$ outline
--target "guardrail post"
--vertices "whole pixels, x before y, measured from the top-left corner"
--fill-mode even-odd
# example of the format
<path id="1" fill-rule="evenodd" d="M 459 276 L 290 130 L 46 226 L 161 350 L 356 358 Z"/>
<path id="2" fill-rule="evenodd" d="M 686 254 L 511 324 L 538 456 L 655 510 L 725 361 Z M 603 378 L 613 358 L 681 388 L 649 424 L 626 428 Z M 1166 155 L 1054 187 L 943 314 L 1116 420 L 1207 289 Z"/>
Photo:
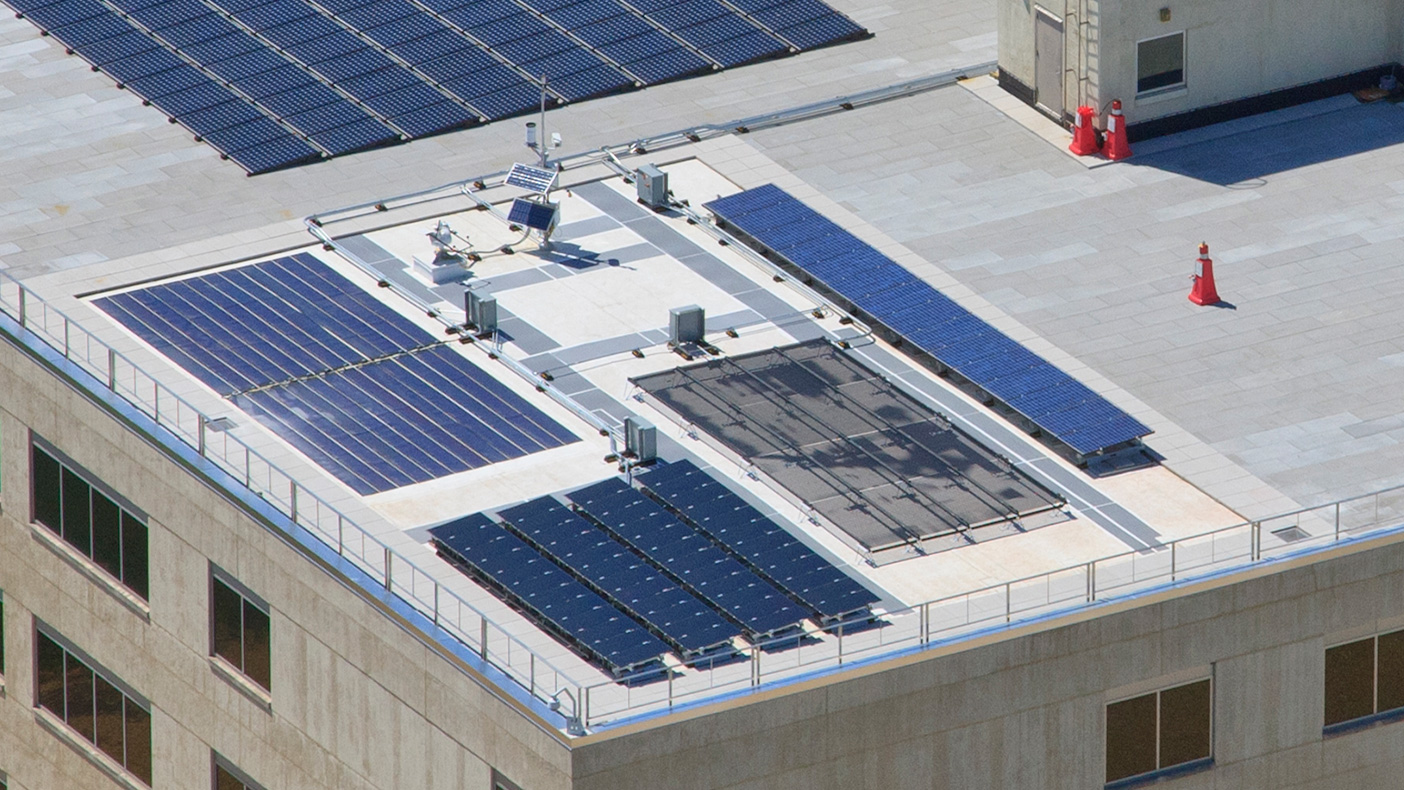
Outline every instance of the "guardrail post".
<path id="1" fill-rule="evenodd" d="M 757 647 L 752 647 L 751 664 L 751 686 L 758 686 L 760 682 L 760 649 Z"/>
<path id="2" fill-rule="evenodd" d="M 109 347 L 107 355 L 108 359 L 108 386 L 110 390 L 115 392 L 116 386 L 116 352 L 114 348 Z"/>
<path id="3" fill-rule="evenodd" d="M 838 664 L 842 666 L 843 660 L 843 634 L 844 626 L 841 622 L 838 628 Z"/>
<path id="4" fill-rule="evenodd" d="M 674 673 L 670 671 L 667 674 L 668 704 L 670 710 L 673 706 L 674 694 Z"/>
<path id="5" fill-rule="evenodd" d="M 337 548 L 339 557 L 340 556 L 344 555 L 344 516 L 338 512 L 338 529 L 337 533 L 338 539 Z"/>
<path id="6" fill-rule="evenodd" d="M 18 316 L 19 322 L 21 329 L 26 328 L 27 311 L 26 296 L 26 290 L 21 286 L 18 291 Z"/>
<path id="7" fill-rule="evenodd" d="M 1261 522 L 1255 522 L 1251 523 L 1250 544 L 1250 555 L 1251 561 L 1256 562 L 1261 558 Z"/>
<path id="8" fill-rule="evenodd" d="M 70 321 L 67 316 L 64 316 L 63 351 L 65 359 L 70 358 Z"/>
<path id="9" fill-rule="evenodd" d="M 927 644 L 930 640 L 930 631 L 929 610 L 930 602 L 922 603 L 921 628 L 921 644 Z"/>
<path id="10" fill-rule="evenodd" d="M 384 547 L 384 566 L 385 564 L 384 579 L 385 587 L 388 591 L 392 589 L 392 553 L 389 547 Z"/>
<path id="11" fill-rule="evenodd" d="M 486 661 L 488 657 L 488 623 L 485 616 L 480 615 L 480 651 L 481 657 Z"/>
<path id="12" fill-rule="evenodd" d="M 1012 622 L 1012 583 L 1006 583 L 1006 623 Z"/>
<path id="13" fill-rule="evenodd" d="M 1340 513 L 1341 506 L 1339 501 L 1335 503 L 1335 540 L 1340 541 L 1341 524 Z"/>
<path id="14" fill-rule="evenodd" d="M 436 581 L 434 587 L 434 597 L 433 622 L 436 627 L 439 626 L 439 608 L 440 586 Z M 533 667 L 533 678 L 534 676 L 534 665 Z"/>
<path id="15" fill-rule="evenodd" d="M 535 694 L 535 661 L 536 657 L 534 652 L 529 652 L 529 692 L 533 697 Z M 436 601 L 437 599 L 437 585 L 436 587 Z"/>
<path id="16" fill-rule="evenodd" d="M 1089 603 L 1096 601 L 1096 583 L 1095 574 L 1096 560 L 1087 563 L 1087 599 Z"/>
<path id="17" fill-rule="evenodd" d="M 1176 552 L 1178 541 L 1173 541 L 1170 543 L 1171 555 L 1171 578 L 1172 582 L 1176 580 L 1176 562 L 1177 552 Z"/>
<path id="18" fill-rule="evenodd" d="M 290 495 L 290 517 L 295 525 L 298 519 L 298 487 L 295 481 L 290 479 L 289 481 Z"/>
<path id="19" fill-rule="evenodd" d="M 198 423 L 197 434 L 197 452 L 201 458 L 206 457 L 206 433 L 207 419 L 202 413 L 197 416 Z"/>

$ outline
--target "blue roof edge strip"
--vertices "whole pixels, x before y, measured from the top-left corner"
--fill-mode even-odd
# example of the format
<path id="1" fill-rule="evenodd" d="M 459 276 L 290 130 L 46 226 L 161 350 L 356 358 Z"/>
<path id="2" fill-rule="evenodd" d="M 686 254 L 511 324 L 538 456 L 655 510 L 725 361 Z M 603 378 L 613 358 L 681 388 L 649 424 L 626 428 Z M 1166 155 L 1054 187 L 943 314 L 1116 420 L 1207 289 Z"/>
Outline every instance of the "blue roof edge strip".
<path id="1" fill-rule="evenodd" d="M 1012 390 L 1020 393 L 1006 405 L 1040 430 L 1085 457 L 1138 440 L 1154 431 L 1078 380 L 960 306 L 921 279 L 893 277 L 892 268 L 907 271 L 897 263 L 774 184 L 767 184 L 703 204 L 719 219 L 864 312 L 892 333 L 996 398 Z M 926 325 L 908 320 L 911 311 L 935 300 L 946 301 L 956 317 L 943 323 Z M 1076 392 L 1079 398 L 1031 415 L 1022 407 L 1032 393 L 1053 391 Z M 869 267 L 865 270 L 843 265 L 839 260 L 857 254 Z M 822 235 L 806 234 L 804 244 L 793 245 L 801 228 L 824 228 Z M 1029 376 L 1041 377 L 1026 388 L 1011 388 L 1011 383 Z M 996 354 L 1000 347 L 1017 348 L 1020 353 Z M 876 282 L 871 275 L 877 272 L 888 272 Z"/>

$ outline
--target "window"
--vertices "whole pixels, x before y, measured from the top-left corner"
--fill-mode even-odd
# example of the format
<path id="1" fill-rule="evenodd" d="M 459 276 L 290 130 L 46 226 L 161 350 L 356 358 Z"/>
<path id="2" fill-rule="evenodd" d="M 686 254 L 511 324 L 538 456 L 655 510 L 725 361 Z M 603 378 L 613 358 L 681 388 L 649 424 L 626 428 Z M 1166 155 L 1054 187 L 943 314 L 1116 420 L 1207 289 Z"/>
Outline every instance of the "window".
<path id="1" fill-rule="evenodd" d="M 1106 711 L 1107 744 L 1106 749 L 1107 782 L 1111 783 L 1205 760 L 1211 757 L 1211 712 L 1212 704 L 1211 681 L 1207 679 L 1109 704 Z"/>
<path id="2" fill-rule="evenodd" d="M 1325 700 L 1324 723 L 1326 727 L 1404 708 L 1404 630 L 1386 634 L 1328 648 L 1325 653 Z"/>
<path id="3" fill-rule="evenodd" d="M 265 690 L 271 690 L 270 641 L 270 618 L 268 605 L 219 570 L 212 569 L 211 619 L 212 653 L 222 658 Z"/>
<path id="4" fill-rule="evenodd" d="M 213 771 L 213 790 L 264 790 L 261 786 L 254 782 L 221 756 L 216 753 L 212 753 Z"/>
<path id="5" fill-rule="evenodd" d="M 1183 31 L 1170 35 L 1142 41 L 1137 44 L 1137 93 L 1141 94 L 1182 85 L 1185 81 L 1185 37 Z"/>
<path id="6" fill-rule="evenodd" d="M 133 514 L 130 509 L 118 504 L 112 496 L 87 481 L 84 476 L 50 452 L 35 444 L 32 450 L 33 519 L 61 537 L 65 542 L 109 573 L 143 600 L 148 599 L 148 534 L 144 518 Z"/>
<path id="7" fill-rule="evenodd" d="M 118 680 L 63 643 L 62 639 L 36 626 L 36 706 L 44 709 L 61 719 L 74 731 L 147 784 L 151 784 L 151 716 L 148 705 L 141 701 Z"/>

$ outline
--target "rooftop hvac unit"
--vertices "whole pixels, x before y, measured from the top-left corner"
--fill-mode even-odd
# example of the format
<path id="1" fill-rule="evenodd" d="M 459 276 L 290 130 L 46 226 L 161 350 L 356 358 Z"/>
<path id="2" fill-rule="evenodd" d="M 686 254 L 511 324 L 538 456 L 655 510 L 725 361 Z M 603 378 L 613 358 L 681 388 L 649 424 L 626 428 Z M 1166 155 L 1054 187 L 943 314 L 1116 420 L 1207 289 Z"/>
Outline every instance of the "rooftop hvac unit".
<path id="1" fill-rule="evenodd" d="M 626 454 L 635 458 L 638 462 L 645 463 L 654 461 L 657 456 L 657 448 L 656 427 L 636 417 L 630 416 L 625 419 Z"/>
<path id="2" fill-rule="evenodd" d="M 465 293 L 465 311 L 467 323 L 480 333 L 485 334 L 496 332 L 498 320 L 497 304 L 494 296 L 467 289 Z"/>
<path id="3" fill-rule="evenodd" d="M 669 332 L 669 341 L 671 345 L 676 346 L 691 343 L 700 343 L 703 339 L 705 332 L 705 311 L 699 306 L 694 305 L 670 309 Z"/>
<path id="4" fill-rule="evenodd" d="M 635 173 L 635 179 L 638 197 L 641 203 L 654 208 L 667 208 L 669 203 L 668 196 L 668 174 L 652 164 L 641 166 Z"/>

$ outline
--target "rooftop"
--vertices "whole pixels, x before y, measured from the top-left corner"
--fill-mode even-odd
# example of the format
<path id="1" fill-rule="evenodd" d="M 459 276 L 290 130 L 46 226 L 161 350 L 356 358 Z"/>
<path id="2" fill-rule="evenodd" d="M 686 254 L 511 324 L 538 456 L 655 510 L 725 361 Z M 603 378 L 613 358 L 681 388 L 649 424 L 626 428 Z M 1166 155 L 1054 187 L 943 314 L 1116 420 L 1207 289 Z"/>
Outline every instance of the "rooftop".
<path id="1" fill-rule="evenodd" d="M 1145 548 L 1222 529 L 1215 538 L 1182 543 L 1178 561 L 1204 570 L 1234 566 L 1331 538 L 1330 508 L 1251 527 L 1252 521 L 1404 484 L 1396 390 L 1404 383 L 1404 339 L 1393 321 L 1404 279 L 1393 275 L 1404 228 L 1395 215 L 1404 182 L 1404 109 L 1342 97 L 1141 144 L 1129 162 L 1092 166 L 1061 151 L 1061 134 L 977 78 L 692 142 L 678 137 L 632 156 L 630 143 L 673 130 L 715 124 L 987 63 L 993 56 L 993 4 L 833 4 L 876 35 L 871 39 L 554 110 L 549 121 L 579 153 L 609 144 L 627 168 L 657 162 L 691 206 L 766 183 L 777 184 L 1148 425 L 1160 465 L 1093 478 L 883 340 L 867 337 L 805 288 L 777 282 L 763 260 L 679 216 L 644 212 L 605 155 L 568 157 L 556 251 L 534 250 L 476 201 L 502 208 L 514 193 L 490 179 L 520 157 L 520 127 L 509 121 L 250 179 L 19 20 L 0 20 L 0 88 L 11 94 L 0 122 L 18 132 L 0 158 L 0 259 L 11 277 L 203 415 L 232 417 L 232 428 L 207 437 L 229 463 L 243 444 L 268 460 L 262 490 L 284 471 L 306 498 L 290 503 L 302 521 L 332 543 L 341 516 L 366 531 L 357 556 L 419 610 L 443 588 L 464 604 L 444 626 L 473 645 L 480 611 L 518 653 L 491 657 L 532 692 L 591 688 L 591 727 L 748 687 L 754 673 L 777 683 L 1068 602 L 1130 582 L 1169 583 L 1175 558 Z M 463 319 L 462 286 L 429 284 L 410 270 L 439 218 L 486 250 L 515 243 L 515 254 L 484 256 L 471 279 L 497 296 L 508 340 L 489 358 L 490 342 L 443 346 L 570 431 L 578 441 L 365 496 L 98 310 L 92 298 L 307 252 L 409 323 L 435 335 Z M 463 516 L 580 488 L 619 475 L 608 436 L 631 411 L 659 427 L 661 458 L 701 464 L 804 544 L 879 596 L 887 626 L 842 634 L 813 627 L 804 643 L 745 662 L 688 667 L 664 684 L 623 686 L 433 553 L 426 528 Z M 852 341 L 849 356 L 1067 502 L 1058 510 L 997 525 L 958 548 L 933 540 L 870 553 L 827 516 L 798 504 L 781 480 L 637 393 L 631 381 L 687 364 L 664 347 L 669 307 L 704 306 L 718 350 L 728 359 L 816 338 Z M 1209 241 L 1226 307 L 1201 309 L 1185 299 L 1198 241 Z M 1380 526 L 1396 513 L 1394 496 L 1346 503 L 1346 526 Z M 373 542 L 383 543 L 415 569 L 392 583 Z M 324 250 L 302 219 L 316 213 L 341 252 Z M 370 204 L 440 184 L 452 186 L 375 210 Z M 4 305 L 15 316 L 15 284 L 5 284 Z M 1091 581 L 1078 569 L 1109 557 Z M 456 185 L 489 180 L 472 198 Z"/>

